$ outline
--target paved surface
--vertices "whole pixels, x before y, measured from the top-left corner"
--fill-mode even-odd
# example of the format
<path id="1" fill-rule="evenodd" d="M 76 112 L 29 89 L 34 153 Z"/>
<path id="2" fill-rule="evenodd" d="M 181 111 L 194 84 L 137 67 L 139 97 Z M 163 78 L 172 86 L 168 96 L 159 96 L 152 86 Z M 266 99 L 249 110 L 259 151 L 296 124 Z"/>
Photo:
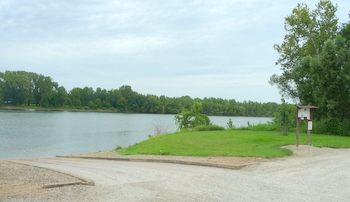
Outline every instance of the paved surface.
<path id="1" fill-rule="evenodd" d="M 304 146 L 294 150 L 295 154 L 293 157 L 282 158 L 274 161 L 248 166 L 240 170 L 234 170 L 197 166 L 161 163 L 115 161 L 105 160 L 58 158 L 23 160 L 15 160 L 17 162 L 54 169 L 91 179 L 95 182 L 95 186 L 72 186 L 70 191 L 75 194 L 56 196 L 52 198 L 42 198 L 44 200 L 107 201 L 350 201 L 350 149 L 342 149 L 316 148 Z"/>

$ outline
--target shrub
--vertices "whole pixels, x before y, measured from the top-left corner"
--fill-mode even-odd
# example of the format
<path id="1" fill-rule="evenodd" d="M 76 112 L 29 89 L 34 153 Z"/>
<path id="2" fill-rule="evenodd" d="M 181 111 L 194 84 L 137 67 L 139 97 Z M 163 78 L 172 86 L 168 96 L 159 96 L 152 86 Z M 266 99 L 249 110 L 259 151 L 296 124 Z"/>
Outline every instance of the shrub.
<path id="1" fill-rule="evenodd" d="M 231 118 L 230 118 L 227 124 L 227 128 L 229 129 L 233 129 L 236 128 L 233 124 L 233 122 Z"/>
<path id="2" fill-rule="evenodd" d="M 256 130 L 269 131 L 275 131 L 279 129 L 275 126 L 277 125 L 269 124 L 256 124 L 258 125 L 253 125 L 251 126 L 252 130 Z"/>
<path id="3" fill-rule="evenodd" d="M 258 123 L 260 124 L 255 125 L 253 124 L 249 124 L 248 122 L 248 126 L 239 127 L 238 129 L 241 130 L 249 130 L 266 131 L 277 131 L 278 129 L 276 125 L 272 123 L 264 124 Z"/>
<path id="4" fill-rule="evenodd" d="M 350 120 L 348 119 L 331 118 L 324 118 L 313 122 L 313 133 L 324 134 L 339 135 L 350 136 Z"/>
<path id="5" fill-rule="evenodd" d="M 208 125 L 210 124 L 210 120 L 208 116 L 204 114 L 201 113 L 202 109 L 202 103 L 198 102 L 195 102 L 193 106 L 192 105 L 191 110 L 184 110 L 180 113 L 176 115 L 174 119 L 180 130 L 187 128 L 188 129 L 192 129 L 200 125 Z"/>
<path id="6" fill-rule="evenodd" d="M 170 127 L 170 125 L 166 125 L 159 119 L 158 119 L 153 123 L 152 123 L 154 131 L 154 136 L 156 136 L 167 133 L 167 131 Z"/>
<path id="7" fill-rule="evenodd" d="M 295 127 L 296 123 L 295 114 L 296 107 L 294 105 L 288 104 L 286 103 L 284 99 L 281 99 L 282 103 L 278 108 L 277 112 L 275 114 L 274 112 L 273 122 L 276 127 L 276 129 L 281 131 L 281 134 L 286 135 L 288 135 L 288 131 L 292 131 L 290 130 Z"/>

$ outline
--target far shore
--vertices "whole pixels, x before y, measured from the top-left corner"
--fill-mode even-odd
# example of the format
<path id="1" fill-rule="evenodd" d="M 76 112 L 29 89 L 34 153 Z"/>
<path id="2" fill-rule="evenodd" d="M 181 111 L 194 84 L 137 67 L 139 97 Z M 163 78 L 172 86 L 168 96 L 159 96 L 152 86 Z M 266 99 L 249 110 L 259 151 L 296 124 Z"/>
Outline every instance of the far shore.
<path id="1" fill-rule="evenodd" d="M 11 106 L 0 106 L 0 110 L 28 110 L 47 111 L 61 111 L 80 112 L 92 112 L 111 113 L 122 113 L 141 114 L 161 114 L 159 113 L 148 113 L 142 112 L 122 111 L 115 110 L 99 109 L 94 110 L 90 109 L 86 109 L 68 108 L 49 108 L 34 106 L 13 106 L 9 105 Z M 222 115 L 208 114 L 208 116 L 214 116 L 233 117 L 262 117 L 271 118 L 271 116 L 248 116 L 228 115 Z M 175 114 L 169 114 L 172 115 L 177 115 Z"/>

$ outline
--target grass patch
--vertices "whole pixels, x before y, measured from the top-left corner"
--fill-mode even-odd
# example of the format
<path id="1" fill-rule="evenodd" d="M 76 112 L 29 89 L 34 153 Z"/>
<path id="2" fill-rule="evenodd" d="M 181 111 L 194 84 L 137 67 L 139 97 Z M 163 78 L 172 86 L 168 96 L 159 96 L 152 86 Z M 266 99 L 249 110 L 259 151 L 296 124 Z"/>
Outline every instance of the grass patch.
<path id="1" fill-rule="evenodd" d="M 224 131 L 189 131 L 163 135 L 155 137 L 134 145 L 127 148 L 119 149 L 118 152 L 125 155 L 141 154 L 164 155 L 189 156 L 230 156 L 253 157 L 258 157 L 271 158 L 287 156 L 293 154 L 291 150 L 285 149 L 279 147 L 286 145 L 291 145 L 295 144 L 295 135 L 284 136 L 276 131 L 222 130 Z M 313 146 L 323 147 L 344 148 L 350 148 L 350 137 L 323 135 L 312 134 L 311 138 Z M 300 144 L 306 144 L 306 134 L 300 134 Z"/>
<path id="2" fill-rule="evenodd" d="M 193 131 L 210 131 L 221 130 L 225 130 L 225 128 L 221 126 L 215 125 L 198 125 L 200 126 L 195 126 L 197 127 L 193 128 Z"/>

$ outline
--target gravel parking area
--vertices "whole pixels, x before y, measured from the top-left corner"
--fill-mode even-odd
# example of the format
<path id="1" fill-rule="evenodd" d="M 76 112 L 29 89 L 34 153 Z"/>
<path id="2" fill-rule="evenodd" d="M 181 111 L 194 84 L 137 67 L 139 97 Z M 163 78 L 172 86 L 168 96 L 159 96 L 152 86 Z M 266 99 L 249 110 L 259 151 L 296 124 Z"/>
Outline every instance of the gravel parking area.
<path id="1" fill-rule="evenodd" d="M 176 164 L 101 160 L 61 158 L 47 159 L 38 159 L 37 165 L 44 164 L 48 167 L 74 173 L 86 177 L 90 177 L 96 182 L 96 186 L 84 186 L 78 185 L 44 189 L 40 187 L 46 183 L 77 180 L 70 176 L 45 169 L 28 166 L 0 160 L 0 201 L 126 201 L 258 201 L 349 201 L 350 175 L 348 171 L 350 164 L 350 149 L 342 149 L 318 148 L 303 145 L 299 147 L 291 146 L 285 147 L 293 150 L 294 155 L 289 157 L 275 159 L 210 157 L 202 158 L 185 157 L 176 160 L 191 161 L 212 162 L 224 164 L 244 163 L 249 165 L 240 170 L 235 170 L 195 166 L 187 166 Z M 107 151 L 83 156 L 95 156 L 113 158 L 114 154 Z M 169 156 L 158 156 L 153 158 L 168 160 Z M 133 158 L 152 158 L 141 155 Z M 170 157 L 174 159 L 182 157 Z M 15 191 L 5 191 L 10 189 Z"/>
<path id="2" fill-rule="evenodd" d="M 45 185 L 53 184 L 63 182 L 70 182 L 79 180 L 79 179 L 63 173 L 52 170 L 8 161 L 0 160 L 0 200 L 11 201 L 29 201 L 34 198 L 33 202 L 42 198 L 43 202 L 48 199 L 55 200 L 64 196 L 69 196 L 69 193 L 82 192 L 91 189 L 88 187 L 78 185 L 52 188 L 50 189 L 44 188 Z M 170 162 L 184 164 L 197 164 L 210 165 L 214 167 L 225 167 L 239 169 L 244 166 L 268 161 L 272 161 L 264 158 L 240 157 L 201 157 L 179 156 L 173 156 L 161 155 L 157 156 L 153 155 L 133 155 L 125 156 L 115 153 L 114 150 L 110 150 L 93 153 L 68 156 L 66 158 L 96 158 L 113 159 L 131 161 Z"/>
<path id="3" fill-rule="evenodd" d="M 23 197 L 23 199 L 30 198 L 34 196 L 43 195 L 53 195 L 60 194 L 59 189 L 48 189 L 42 188 L 46 185 L 56 183 L 77 181 L 80 179 L 65 174 L 48 169 L 35 167 L 17 163 L 1 160 L 0 161 L 0 201 L 7 200 L 16 199 L 16 197 Z"/>

